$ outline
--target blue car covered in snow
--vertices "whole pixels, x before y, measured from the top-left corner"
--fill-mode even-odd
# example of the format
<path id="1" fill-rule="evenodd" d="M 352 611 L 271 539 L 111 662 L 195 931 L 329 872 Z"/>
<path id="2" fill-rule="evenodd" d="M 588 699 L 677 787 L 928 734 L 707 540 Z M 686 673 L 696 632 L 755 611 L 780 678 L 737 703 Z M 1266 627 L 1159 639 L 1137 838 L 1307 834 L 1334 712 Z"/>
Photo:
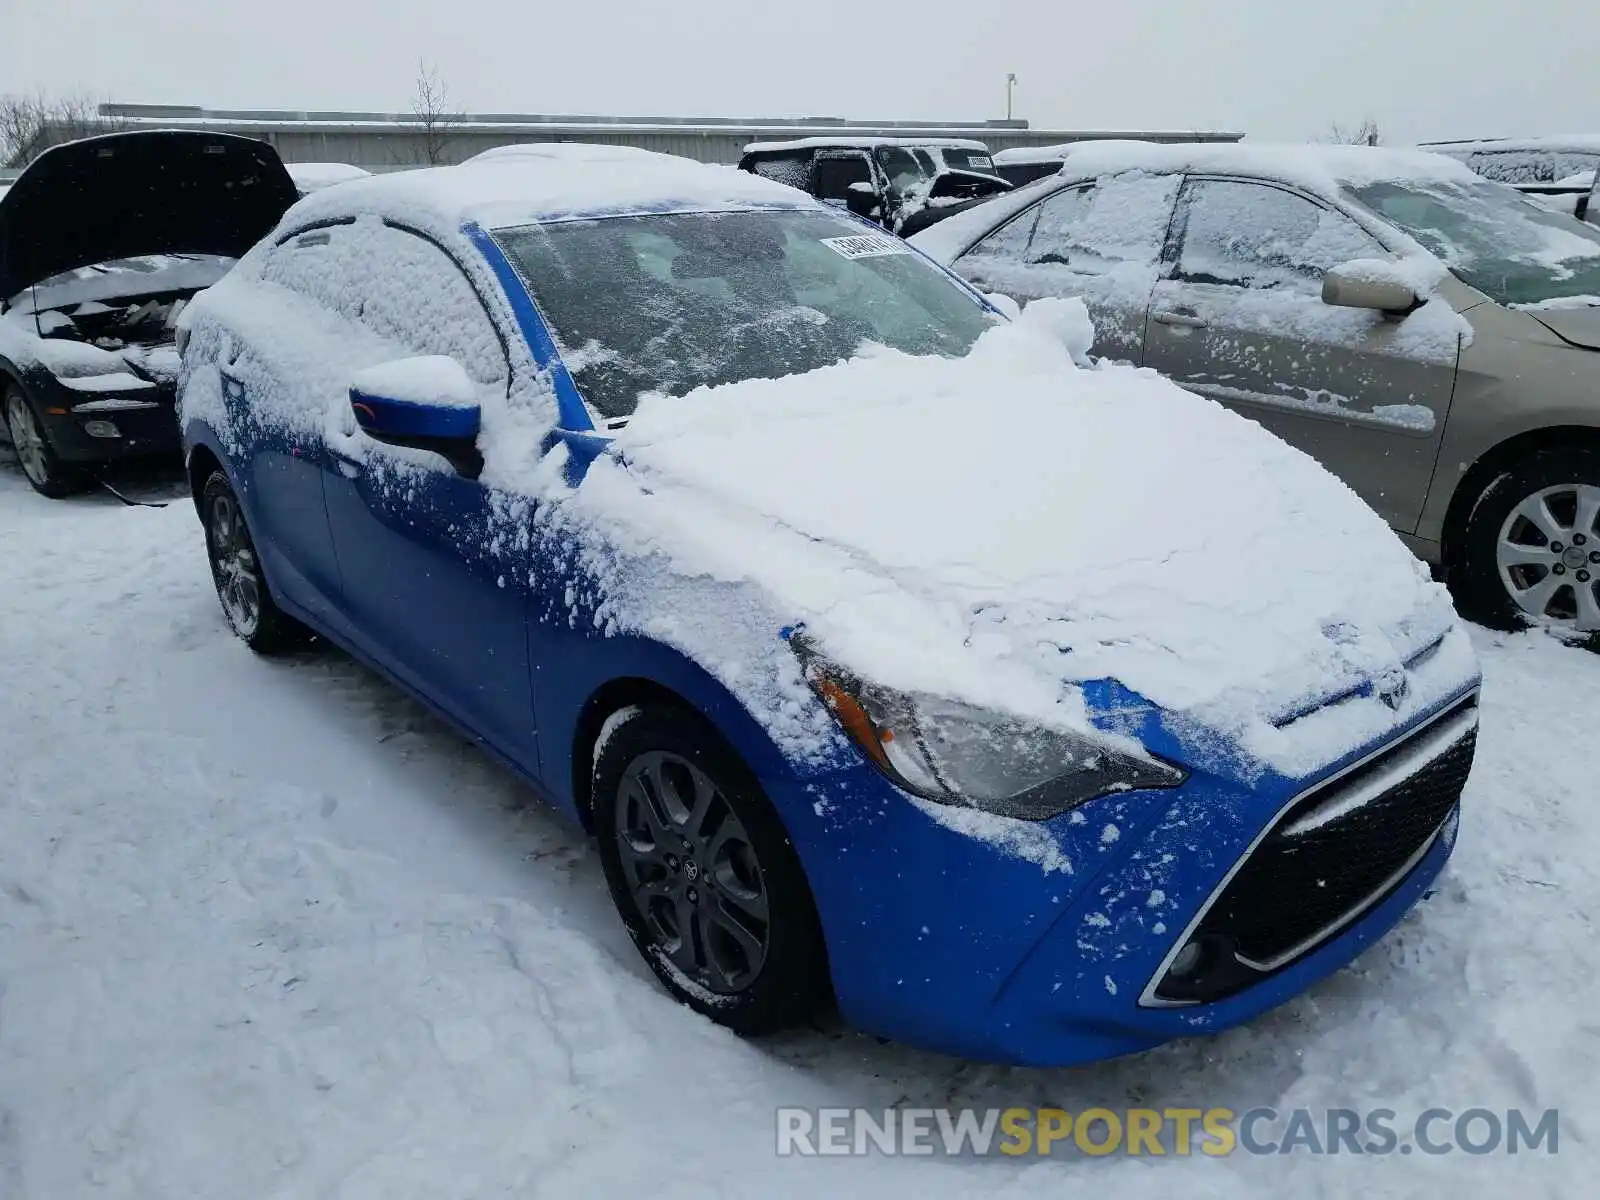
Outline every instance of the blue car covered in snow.
<path id="1" fill-rule="evenodd" d="M 1078 302 L 993 302 L 882 231 L 770 180 L 678 159 L 605 147 L 525 146 L 455 167 L 374 176 L 311 195 L 181 317 L 180 415 L 190 479 L 226 621 L 257 652 L 281 652 L 314 632 L 377 668 L 517 770 L 543 798 L 593 831 L 617 909 L 638 949 L 674 997 L 746 1035 L 782 1030 L 833 1006 L 856 1027 L 976 1059 L 1055 1065 L 1117 1055 L 1248 1020 L 1340 967 L 1389 930 L 1423 896 L 1451 853 L 1477 732 L 1478 665 L 1445 594 L 1368 508 L 1311 460 L 1241 418 L 1150 373 L 1087 359 L 1092 332 Z"/>

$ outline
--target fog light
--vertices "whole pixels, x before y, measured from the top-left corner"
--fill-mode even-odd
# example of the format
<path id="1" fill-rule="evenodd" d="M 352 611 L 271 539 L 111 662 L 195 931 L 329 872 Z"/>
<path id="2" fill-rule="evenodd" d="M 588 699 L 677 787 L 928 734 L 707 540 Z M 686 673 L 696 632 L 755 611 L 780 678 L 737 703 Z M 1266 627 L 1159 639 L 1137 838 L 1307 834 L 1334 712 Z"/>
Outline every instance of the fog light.
<path id="1" fill-rule="evenodd" d="M 91 420 L 83 423 L 84 430 L 90 437 L 113 439 L 122 437 L 120 431 L 114 422 L 106 420 Z"/>
<path id="2" fill-rule="evenodd" d="M 1204 947 L 1200 940 L 1188 942 L 1169 965 L 1168 976 L 1174 980 L 1180 980 L 1195 973 L 1201 965 L 1204 955 Z"/>

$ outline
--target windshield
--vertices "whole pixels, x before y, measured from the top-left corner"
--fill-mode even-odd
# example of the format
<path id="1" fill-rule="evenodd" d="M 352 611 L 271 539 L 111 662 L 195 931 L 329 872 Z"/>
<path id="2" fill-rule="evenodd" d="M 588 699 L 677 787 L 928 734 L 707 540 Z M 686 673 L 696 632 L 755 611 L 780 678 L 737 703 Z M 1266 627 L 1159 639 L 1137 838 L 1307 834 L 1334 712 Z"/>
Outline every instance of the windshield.
<path id="1" fill-rule="evenodd" d="M 943 148 L 936 152 L 944 163 L 947 169 L 968 171 L 986 174 L 995 174 L 996 170 L 992 159 L 986 151 L 957 148 Z"/>
<path id="2" fill-rule="evenodd" d="M 768 212 L 659 214 L 555 223 L 500 231 L 494 236 L 517 267 L 556 338 L 564 360 L 586 401 L 606 419 L 628 416 L 644 393 L 683 394 L 696 387 L 799 374 L 846 359 L 868 342 L 919 355 L 961 356 L 997 319 L 971 293 L 898 240 L 829 212 Z"/>
<path id="3" fill-rule="evenodd" d="M 939 167 L 927 149 L 889 146 L 880 146 L 875 151 L 875 155 L 892 191 L 903 194 L 914 190 L 930 181 L 939 171 Z"/>
<path id="4" fill-rule="evenodd" d="M 1526 305 L 1566 298 L 1600 296 L 1600 230 L 1534 204 L 1509 187 L 1485 181 L 1469 183 L 1436 181 L 1403 183 L 1386 182 L 1350 189 L 1354 198 L 1416 239 L 1441 259 L 1461 280 L 1503 305 Z"/>

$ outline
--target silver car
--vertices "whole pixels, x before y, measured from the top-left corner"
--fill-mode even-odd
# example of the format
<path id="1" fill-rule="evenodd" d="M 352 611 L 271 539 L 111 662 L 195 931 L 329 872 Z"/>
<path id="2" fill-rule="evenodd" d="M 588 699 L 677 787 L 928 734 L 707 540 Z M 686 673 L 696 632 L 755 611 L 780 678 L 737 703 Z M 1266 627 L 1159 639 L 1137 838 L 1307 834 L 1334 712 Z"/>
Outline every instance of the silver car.
<path id="1" fill-rule="evenodd" d="M 1083 297 L 1096 326 L 1096 353 L 1148 366 L 1248 416 L 1317 459 L 1361 495 L 1422 558 L 1444 569 L 1466 614 L 1503 629 L 1538 623 L 1591 634 L 1600 630 L 1600 231 L 1543 208 L 1439 155 L 1363 147 L 1167 146 L 1123 143 L 1074 153 L 1058 174 L 950 219 L 912 239 L 914 245 L 984 289 L 1023 302 L 1046 296 Z"/>

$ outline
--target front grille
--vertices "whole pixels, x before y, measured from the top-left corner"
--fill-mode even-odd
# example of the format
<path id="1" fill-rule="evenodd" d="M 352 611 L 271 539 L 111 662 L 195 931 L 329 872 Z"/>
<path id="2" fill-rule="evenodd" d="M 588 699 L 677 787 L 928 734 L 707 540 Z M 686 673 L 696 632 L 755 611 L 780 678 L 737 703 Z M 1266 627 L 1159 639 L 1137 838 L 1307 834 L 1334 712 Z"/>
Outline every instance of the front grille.
<path id="1" fill-rule="evenodd" d="M 1475 729 L 1425 767 L 1386 792 L 1344 814 L 1297 834 L 1291 832 L 1299 818 L 1327 801 L 1318 793 L 1297 804 L 1236 874 L 1201 925 L 1201 932 L 1231 934 L 1238 956 L 1255 963 L 1271 963 L 1370 897 L 1432 837 L 1458 802 L 1473 761 L 1476 737 Z"/>
<path id="2" fill-rule="evenodd" d="M 1375 759 L 1302 797 L 1276 821 L 1212 902 L 1184 941 L 1201 947 L 1200 962 L 1181 981 L 1169 973 L 1155 990 L 1157 1001 L 1188 1003 L 1220 999 L 1289 964 L 1327 938 L 1398 885 L 1407 865 L 1417 860 L 1458 804 L 1473 761 L 1476 741 L 1475 697 Z M 1422 766 L 1401 775 L 1418 756 L 1426 758 Z M 1446 738 L 1443 750 L 1430 741 Z"/>

